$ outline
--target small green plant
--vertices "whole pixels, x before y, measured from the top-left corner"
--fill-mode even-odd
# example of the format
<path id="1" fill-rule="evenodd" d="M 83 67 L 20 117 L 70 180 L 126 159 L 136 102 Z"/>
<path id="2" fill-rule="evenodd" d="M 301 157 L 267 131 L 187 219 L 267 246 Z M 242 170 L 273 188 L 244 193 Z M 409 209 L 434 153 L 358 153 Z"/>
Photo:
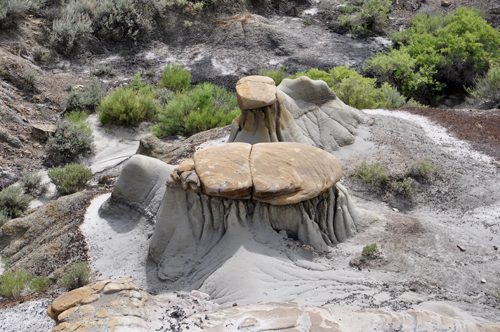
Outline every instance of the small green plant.
<path id="1" fill-rule="evenodd" d="M 99 103 L 101 99 L 105 94 L 105 90 L 102 84 L 96 77 L 92 77 L 91 81 L 82 89 L 73 89 L 71 86 L 69 93 L 66 97 L 66 109 L 69 110 L 87 110 L 93 112 L 95 108 Z"/>
<path id="2" fill-rule="evenodd" d="M 0 209 L 0 227 L 5 223 L 7 222 L 11 219 L 6 209 Z"/>
<path id="3" fill-rule="evenodd" d="M 184 24 L 185 27 L 189 27 L 192 26 L 193 22 L 186 20 L 185 20 L 183 24 Z"/>
<path id="4" fill-rule="evenodd" d="M 72 123 L 68 121 L 59 121 L 56 125 L 56 131 L 54 135 L 48 139 L 47 144 L 51 157 L 58 161 L 65 163 L 76 160 L 85 155 L 91 154 L 94 150 L 93 137 L 86 124 L 81 122 Z"/>
<path id="5" fill-rule="evenodd" d="M 92 178 L 92 174 L 91 170 L 84 165 L 73 163 L 71 163 L 64 166 L 64 168 L 56 168 L 52 167 L 48 172 L 49 177 L 56 187 L 57 191 L 62 195 L 66 195 L 74 193 L 84 188 L 87 182 Z"/>
<path id="6" fill-rule="evenodd" d="M 23 212 L 27 210 L 31 201 L 31 197 L 29 195 L 23 194 L 23 189 L 18 186 L 12 185 L 0 191 L 0 210 L 4 212 L 1 212 L 9 217 L 7 218 L 16 218 L 20 216 Z"/>
<path id="7" fill-rule="evenodd" d="M 364 35 L 370 32 L 374 32 L 379 34 L 382 33 L 384 28 L 388 21 L 389 8 L 391 4 L 391 0 L 368 0 L 364 1 L 358 2 L 359 6 L 353 5 L 343 6 L 341 10 L 345 12 L 346 14 L 339 16 L 339 24 L 352 31 L 353 37 L 360 35 Z"/>
<path id="8" fill-rule="evenodd" d="M 304 25 L 308 26 L 312 24 L 312 20 L 311 20 L 310 16 L 307 16 L 304 20 Z"/>
<path id="9" fill-rule="evenodd" d="M 500 66 L 490 68 L 486 74 L 482 77 L 477 78 L 474 83 L 474 87 L 467 89 L 467 91 L 473 99 L 481 100 L 486 103 L 494 105 L 500 103 Z"/>
<path id="10" fill-rule="evenodd" d="M 132 88 L 122 89 L 124 88 L 118 88 L 111 94 L 102 99 L 98 107 L 99 115 L 99 120 L 103 125 L 111 122 L 118 124 L 127 126 L 136 125 L 145 119 L 151 119 L 155 117 L 159 111 L 161 107 L 156 101 L 156 91 L 153 90 L 146 87 L 147 88 L 139 88 L 139 92 Z"/>
<path id="11" fill-rule="evenodd" d="M 413 187 L 413 179 L 409 178 L 404 178 L 403 180 L 399 181 L 393 181 L 391 184 L 392 189 L 396 192 L 396 194 L 406 197 L 410 197 L 414 194 Z"/>
<path id="12" fill-rule="evenodd" d="M 369 164 L 368 165 L 364 160 L 360 165 L 356 167 L 354 171 L 349 174 L 353 177 L 359 179 L 363 183 L 369 185 L 371 188 L 377 184 L 385 184 L 388 180 L 387 172 L 387 168 L 379 163 Z"/>
<path id="13" fill-rule="evenodd" d="M 240 112 L 237 106 L 237 100 L 235 94 L 229 92 L 222 88 L 210 83 L 204 83 L 197 86 L 188 93 L 176 95 L 174 99 L 170 101 L 160 113 L 158 118 L 160 123 L 152 127 L 153 134 L 159 137 L 178 134 L 189 135 L 220 126 L 229 125 Z"/>
<path id="14" fill-rule="evenodd" d="M 440 170 L 440 167 L 433 167 L 433 163 L 432 159 L 427 158 L 424 160 L 413 163 L 410 169 L 410 175 L 411 175 L 416 178 L 421 178 L 427 180 L 429 180 L 433 178 L 436 172 Z"/>
<path id="15" fill-rule="evenodd" d="M 115 75 L 115 71 L 112 65 L 110 63 L 109 65 L 102 63 L 99 64 L 98 63 L 92 72 L 92 75 L 97 76 L 101 76 L 106 75 L 113 76 Z"/>
<path id="16" fill-rule="evenodd" d="M 178 92 L 187 91 L 190 87 L 191 77 L 191 73 L 181 65 L 171 64 L 162 69 L 162 76 L 159 82 L 158 81 L 158 86 L 162 88 L 167 88 Z"/>
<path id="17" fill-rule="evenodd" d="M 33 278 L 29 284 L 30 289 L 31 289 L 38 293 L 43 293 L 47 290 L 51 283 L 51 280 L 48 278 L 43 276 L 40 276 Z"/>
<path id="18" fill-rule="evenodd" d="M 92 130 L 89 123 L 87 121 L 87 114 L 84 110 L 77 110 L 65 113 L 64 117 L 66 121 L 70 122 L 73 126 L 79 128 L 81 131 L 86 133 L 90 135 L 92 134 Z"/>
<path id="19" fill-rule="evenodd" d="M 73 263 L 70 267 L 66 275 L 63 276 L 62 281 L 63 285 L 69 290 L 72 290 L 86 285 L 92 280 L 93 276 L 91 269 L 88 266 L 86 262 L 80 262 L 78 263 Z"/>
<path id="20" fill-rule="evenodd" d="M 367 245 L 364 247 L 363 248 L 361 258 L 367 259 L 375 257 L 374 256 L 374 255 L 378 249 L 377 244 L 375 243 L 371 243 L 373 244 Z"/>
<path id="21" fill-rule="evenodd" d="M 47 183 L 42 183 L 42 176 L 36 172 L 32 172 L 24 171 L 19 181 L 25 192 L 28 194 L 36 196 L 45 194 L 48 189 Z"/>
<path id="22" fill-rule="evenodd" d="M 3 273 L 0 277 L 0 294 L 7 298 L 13 298 L 20 297 L 23 291 L 31 280 L 31 276 L 23 270 L 18 271 L 14 273 L 8 270 Z"/>
<path id="23" fill-rule="evenodd" d="M 22 74 L 23 78 L 23 89 L 27 92 L 34 93 L 37 91 L 36 86 L 38 79 L 37 73 L 33 70 L 28 69 L 24 70 Z"/>
<path id="24" fill-rule="evenodd" d="M 278 70 L 274 69 L 267 69 L 263 68 L 259 69 L 258 74 L 258 75 L 262 76 L 266 76 L 272 78 L 277 86 L 282 82 L 285 77 L 286 71 L 284 67 L 282 67 Z"/>

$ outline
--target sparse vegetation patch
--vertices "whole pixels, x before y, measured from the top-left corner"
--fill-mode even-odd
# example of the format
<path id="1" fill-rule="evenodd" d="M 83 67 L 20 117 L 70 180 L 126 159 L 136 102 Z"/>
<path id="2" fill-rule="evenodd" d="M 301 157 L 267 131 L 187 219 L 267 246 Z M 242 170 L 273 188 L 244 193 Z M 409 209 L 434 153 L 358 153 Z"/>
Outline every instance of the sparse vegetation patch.
<path id="1" fill-rule="evenodd" d="M 63 276 L 62 281 L 63 285 L 69 290 L 71 290 L 82 287 L 88 284 L 93 279 L 93 274 L 91 270 L 88 266 L 86 262 L 81 262 L 77 263 L 73 263 L 70 267 L 66 275 Z"/>
<path id="2" fill-rule="evenodd" d="M 48 171 L 48 175 L 49 177 L 56 187 L 57 191 L 62 195 L 66 195 L 74 193 L 84 188 L 89 180 L 92 178 L 92 173 L 90 169 L 84 165 L 73 163 L 64 166 L 64 168 L 53 168 Z"/>
<path id="3" fill-rule="evenodd" d="M 23 212 L 27 210 L 31 199 L 30 195 L 23 194 L 23 189 L 18 186 L 12 185 L 0 191 L 0 210 L 4 216 L 2 217 L 4 220 L 6 215 L 8 219 L 19 217 Z"/>

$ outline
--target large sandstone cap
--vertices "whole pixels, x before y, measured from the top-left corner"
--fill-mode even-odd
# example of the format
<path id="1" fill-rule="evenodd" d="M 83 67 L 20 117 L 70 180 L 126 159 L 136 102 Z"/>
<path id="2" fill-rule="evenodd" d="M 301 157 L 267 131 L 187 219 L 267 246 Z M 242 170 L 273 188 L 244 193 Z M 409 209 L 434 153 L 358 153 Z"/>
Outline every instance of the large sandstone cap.
<path id="1" fill-rule="evenodd" d="M 339 181 L 342 173 L 340 163 L 336 157 L 318 148 L 294 142 L 278 142 L 274 143 L 261 143 L 252 145 L 245 143 L 231 143 L 199 150 L 194 155 L 194 166 L 200 180 L 203 193 L 214 196 L 219 196 L 231 198 L 249 198 L 275 205 L 295 204 L 318 196 L 330 188 Z"/>
<path id="2" fill-rule="evenodd" d="M 277 89 L 274 80 L 268 77 L 262 76 L 249 76 L 241 79 L 237 82 L 236 86 L 237 98 L 239 107 L 243 110 L 254 109 L 272 105 L 277 102 Z"/>
<path id="3" fill-rule="evenodd" d="M 236 198 L 248 198 L 252 190 L 252 182 L 249 164 L 249 158 L 252 145 L 245 143 L 229 143 L 220 146 L 216 146 L 196 151 L 194 157 L 195 170 L 199 177 L 202 185 L 202 192 L 209 195 Z"/>
<path id="4" fill-rule="evenodd" d="M 340 180 L 342 173 L 340 163 L 336 157 L 318 148 L 294 142 L 281 142 L 277 143 L 262 143 L 254 145 L 250 156 L 250 167 L 252 172 L 253 186 L 253 199 L 275 205 L 295 204 L 318 196 L 330 188 Z"/>

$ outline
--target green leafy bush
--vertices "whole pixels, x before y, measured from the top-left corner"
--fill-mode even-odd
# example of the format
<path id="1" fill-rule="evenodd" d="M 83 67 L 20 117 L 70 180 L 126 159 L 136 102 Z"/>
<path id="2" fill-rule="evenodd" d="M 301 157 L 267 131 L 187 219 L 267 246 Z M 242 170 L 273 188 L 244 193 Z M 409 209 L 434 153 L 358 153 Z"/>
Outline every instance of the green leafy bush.
<path id="1" fill-rule="evenodd" d="M 420 178 L 428 180 L 432 179 L 434 177 L 435 173 L 439 171 L 441 167 L 435 167 L 434 168 L 432 159 L 426 158 L 425 160 L 419 161 L 412 164 L 410 170 L 410 175 L 416 178 Z"/>
<path id="2" fill-rule="evenodd" d="M 89 123 L 85 120 L 87 120 L 87 114 L 85 111 L 79 110 L 74 110 L 76 111 L 67 112 L 64 116 L 66 121 L 70 122 L 73 126 L 78 128 L 83 132 L 84 132 L 88 134 L 92 134 L 92 130 Z"/>
<path id="3" fill-rule="evenodd" d="M 285 67 L 284 69 L 283 67 L 278 70 L 274 69 L 266 69 L 262 68 L 258 71 L 258 75 L 265 76 L 272 78 L 277 86 L 282 82 L 285 77 Z"/>
<path id="4" fill-rule="evenodd" d="M 472 85 L 474 78 L 487 72 L 490 62 L 498 62 L 500 58 L 500 32 L 492 27 L 483 19 L 478 11 L 473 9 L 460 8 L 444 17 L 440 16 L 416 15 L 412 18 L 409 29 L 391 35 L 395 47 L 391 49 L 387 55 L 378 53 L 367 62 L 367 72 L 376 77 L 382 82 L 387 81 L 395 86 L 407 97 L 415 96 L 421 100 L 428 98 L 436 98 L 442 89 L 448 85 L 452 85 L 460 87 Z"/>
<path id="5" fill-rule="evenodd" d="M 28 70 L 24 70 L 22 75 L 23 77 L 23 89 L 28 92 L 34 93 L 37 91 L 36 86 L 37 81 L 38 83 L 38 78 L 36 73 L 34 70 L 26 69 Z"/>
<path id="6" fill-rule="evenodd" d="M 81 262 L 77 263 L 73 263 L 70 267 L 66 275 L 63 276 L 62 281 L 63 285 L 69 290 L 71 290 L 82 287 L 88 284 L 92 280 L 93 276 L 91 269 L 88 266 L 86 262 Z"/>
<path id="7" fill-rule="evenodd" d="M 92 174 L 91 170 L 84 165 L 73 163 L 71 163 L 64 166 L 64 168 L 56 168 L 52 167 L 48 172 L 49 177 L 56 187 L 57 191 L 62 195 L 66 195 L 74 193 L 84 188 L 87 182 L 92 178 Z"/>
<path id="8" fill-rule="evenodd" d="M 92 153 L 94 150 L 93 137 L 89 131 L 85 124 L 78 123 L 74 124 L 68 121 L 59 121 L 56 125 L 56 131 L 54 135 L 48 139 L 47 146 L 51 157 L 61 162 L 66 163 L 76 160 L 83 156 Z"/>
<path id="9" fill-rule="evenodd" d="M 31 198 L 29 195 L 23 194 L 23 189 L 18 186 L 12 185 L 0 191 L 0 210 L 3 210 L 6 215 L 10 218 L 16 218 L 20 216 L 24 211 L 28 209 Z"/>
<path id="10" fill-rule="evenodd" d="M 353 177 L 359 179 L 363 183 L 368 184 L 370 187 L 388 182 L 387 170 L 386 166 L 379 164 L 381 163 L 367 164 L 364 160 L 360 165 L 356 167 L 354 171 L 349 174 Z"/>
<path id="11" fill-rule="evenodd" d="M 365 35 L 371 31 L 377 33 L 383 33 L 382 28 L 386 26 L 388 19 L 389 8 L 391 4 L 391 0 L 365 0 L 367 1 L 358 2 L 360 6 L 352 5 L 343 7 L 347 14 L 341 15 L 339 18 L 339 24 L 352 31 L 353 37 L 357 35 Z"/>
<path id="12" fill-rule="evenodd" d="M 471 97 L 482 101 L 489 104 L 495 104 L 500 103 L 500 67 L 491 67 L 488 71 L 483 77 L 478 77 L 474 83 L 474 87 L 467 90 Z"/>
<path id="13" fill-rule="evenodd" d="M 48 189 L 48 185 L 42 182 L 42 177 L 39 173 L 35 172 L 30 172 L 24 171 L 19 181 L 22 187 L 27 194 L 34 195 L 42 195 L 46 193 Z"/>
<path id="14" fill-rule="evenodd" d="M 406 197 L 410 197 L 414 194 L 413 187 L 413 179 L 409 178 L 404 178 L 403 180 L 399 181 L 394 181 L 390 184 L 394 192 L 398 195 L 400 195 Z"/>
<path id="15" fill-rule="evenodd" d="M 84 86 L 83 89 L 76 89 L 70 88 L 69 94 L 66 97 L 66 110 L 83 110 L 94 111 L 96 106 L 98 105 L 101 99 L 105 94 L 105 90 L 103 86 L 97 78 L 93 77 L 88 85 Z"/>
<path id="16" fill-rule="evenodd" d="M 117 88 L 113 93 L 102 99 L 98 107 L 99 113 L 99 119 L 102 124 L 106 124 L 111 122 L 127 126 L 131 125 L 135 125 L 146 119 L 151 119 L 155 117 L 160 109 L 160 105 L 156 101 L 156 92 L 147 88 L 143 88 L 138 91 L 129 88 L 125 89 L 121 88 Z"/>
<path id="17" fill-rule="evenodd" d="M 3 273 L 0 277 L 0 294 L 7 298 L 13 298 L 20 297 L 23 291 L 31 280 L 33 278 L 29 274 L 22 270 L 18 271 L 15 273 L 8 270 Z"/>
<path id="18" fill-rule="evenodd" d="M 241 113 L 237 106 L 237 100 L 235 94 L 229 92 L 224 89 L 209 83 L 204 83 L 197 86 L 188 93 L 176 95 L 159 114 L 159 123 L 152 127 L 154 135 L 159 137 L 177 134 L 190 135 L 213 128 L 230 124 L 235 117 Z"/>
<path id="19" fill-rule="evenodd" d="M 378 249 L 378 247 L 376 243 L 372 243 L 374 244 L 367 245 L 363 247 L 361 258 L 368 259 L 368 258 L 372 258 Z"/>
<path id="20" fill-rule="evenodd" d="M 190 88 L 191 77 L 191 73 L 181 65 L 171 64 L 162 69 L 162 76 L 159 82 L 158 81 L 158 86 L 162 88 L 167 88 L 171 90 L 179 92 L 186 91 Z"/>
<path id="21" fill-rule="evenodd" d="M 378 101 L 380 98 L 380 90 L 375 87 L 376 79 L 365 78 L 358 74 L 360 76 L 353 76 L 345 78 L 338 84 L 336 84 L 334 90 L 339 98 L 348 105 L 358 109 L 366 109 L 378 107 Z"/>

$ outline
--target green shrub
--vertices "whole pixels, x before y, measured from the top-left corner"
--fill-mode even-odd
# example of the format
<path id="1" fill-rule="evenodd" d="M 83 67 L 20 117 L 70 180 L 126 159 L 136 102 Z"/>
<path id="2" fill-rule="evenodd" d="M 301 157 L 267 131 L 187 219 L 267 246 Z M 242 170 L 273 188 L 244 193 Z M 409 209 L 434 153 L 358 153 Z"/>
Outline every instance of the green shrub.
<path id="1" fill-rule="evenodd" d="M 381 98 L 378 107 L 395 108 L 421 107 L 425 107 L 425 106 L 415 101 L 411 98 L 407 101 L 405 97 L 398 92 L 397 88 L 391 86 L 386 82 L 381 85 Z"/>
<path id="2" fill-rule="evenodd" d="M 376 243 L 372 243 L 374 244 L 367 245 L 363 247 L 361 258 L 368 259 L 368 258 L 372 258 L 378 249 L 378 247 Z"/>
<path id="3" fill-rule="evenodd" d="M 105 90 L 103 86 L 97 78 L 92 77 L 88 85 L 84 86 L 84 88 L 76 90 L 71 87 L 69 93 L 66 97 L 66 110 L 83 110 L 94 111 L 96 106 L 98 105 L 101 99 L 105 94 Z"/>
<path id="4" fill-rule="evenodd" d="M 410 174 L 414 177 L 429 180 L 433 178 L 436 172 L 440 170 L 440 167 L 433 167 L 433 163 L 432 159 L 427 158 L 424 160 L 413 163 L 410 169 Z"/>
<path id="5" fill-rule="evenodd" d="M 15 273 L 8 270 L 3 273 L 0 277 L 0 294 L 7 298 L 13 298 L 20 297 L 23 291 L 31 280 L 33 278 L 29 274 L 22 270 L 18 271 Z"/>
<path id="6" fill-rule="evenodd" d="M 98 107 L 99 113 L 99 119 L 102 124 L 106 124 L 111 122 L 127 126 L 139 124 L 143 119 L 151 119 L 155 117 L 159 111 L 160 106 L 156 101 L 156 93 L 150 89 L 144 88 L 137 91 L 130 89 L 117 88 L 113 93 L 102 99 Z"/>
<path id="7" fill-rule="evenodd" d="M 88 266 L 86 262 L 81 262 L 77 263 L 73 263 L 70 267 L 66 275 L 63 276 L 62 281 L 64 286 L 69 290 L 71 290 L 82 287 L 88 284 L 92 280 L 93 276 L 91 269 Z"/>
<path id="8" fill-rule="evenodd" d="M 99 63 L 101 64 L 97 64 L 95 68 L 92 71 L 92 75 L 96 76 L 100 76 L 105 75 L 113 76 L 115 75 L 115 71 L 112 65 L 111 64 L 107 65 L 108 64 Z"/>
<path id="9" fill-rule="evenodd" d="M 357 166 L 353 172 L 351 172 L 350 176 L 359 179 L 362 183 L 367 184 L 371 187 L 375 186 L 377 184 L 382 184 L 388 181 L 387 168 L 379 163 L 368 164 L 364 161 L 358 166 Z"/>
<path id="10" fill-rule="evenodd" d="M 320 70 L 316 68 L 312 68 L 307 71 L 302 71 L 288 77 L 290 79 L 295 79 L 301 76 L 306 76 L 313 80 L 321 80 L 325 81 L 328 85 L 329 87 L 333 87 L 333 82 L 332 78 L 330 74 L 322 70 Z"/>
<path id="11" fill-rule="evenodd" d="M 311 20 L 310 16 L 307 16 L 304 20 L 304 25 L 308 26 L 312 24 L 312 20 Z"/>
<path id="12" fill-rule="evenodd" d="M 31 9 L 35 9 L 39 8 L 42 2 L 38 0 L 0 0 L 0 21 L 4 20 L 8 16 L 21 16 Z"/>
<path id="13" fill-rule="evenodd" d="M 162 88 L 167 88 L 171 90 L 180 92 L 187 91 L 190 87 L 191 77 L 191 73 L 181 65 L 171 64 L 162 69 L 162 76 L 159 82 L 158 81 L 158 86 Z"/>
<path id="14" fill-rule="evenodd" d="M 26 69 L 28 70 L 24 70 L 22 75 L 23 77 L 23 89 L 27 92 L 34 93 L 37 91 L 36 86 L 36 84 L 38 80 L 37 74 L 34 70 Z"/>
<path id="15" fill-rule="evenodd" d="M 3 210 L 6 215 L 10 218 L 15 218 L 19 217 L 22 213 L 28 209 L 31 199 L 30 195 L 23 194 L 23 189 L 18 186 L 12 185 L 0 191 L 0 210 Z"/>
<path id="16" fill-rule="evenodd" d="M 140 90 L 148 87 L 148 84 L 142 80 L 141 75 L 140 73 L 136 73 L 133 77 L 132 81 L 130 83 L 127 87 L 128 88 L 136 91 L 140 91 Z"/>
<path id="17" fill-rule="evenodd" d="M 495 104 L 500 103 L 500 67 L 491 67 L 488 71 L 483 77 L 479 77 L 475 80 L 474 84 L 474 88 L 470 88 L 467 90 L 472 98 L 480 100 L 489 104 Z"/>
<path id="18" fill-rule="evenodd" d="M 285 77 L 285 67 L 284 69 L 283 67 L 278 70 L 274 69 L 266 69 L 262 68 L 258 71 L 258 75 L 265 76 L 272 78 L 277 86 L 280 84 Z"/>
<path id="19" fill-rule="evenodd" d="M 345 103 L 357 109 L 363 109 L 376 108 L 378 104 L 377 100 L 381 98 L 380 90 L 375 87 L 376 79 L 365 78 L 360 75 L 359 77 L 352 77 L 344 78 L 336 87 L 335 91 L 338 97 Z"/>
<path id="20" fill-rule="evenodd" d="M 388 19 L 389 8 L 391 4 L 391 0 L 367 0 L 361 2 L 359 6 L 352 5 L 343 7 L 345 12 L 352 12 L 339 16 L 339 23 L 346 28 L 351 30 L 353 37 L 357 35 L 364 35 L 371 31 L 378 33 L 383 33 L 382 28 L 386 26 Z"/>
<path id="21" fill-rule="evenodd" d="M 42 177 L 39 173 L 35 172 L 30 172 L 24 171 L 19 181 L 22 187 L 27 194 L 34 195 L 42 195 L 46 193 L 48 189 L 48 185 L 42 182 Z"/>
<path id="22" fill-rule="evenodd" d="M 213 128 L 230 124 L 232 121 L 240 112 L 237 106 L 237 100 L 235 94 L 229 92 L 224 89 L 209 83 L 204 83 L 197 86 L 192 90 L 185 94 L 177 94 L 173 100 L 169 102 L 159 115 L 159 124 L 152 127 L 154 135 L 159 137 L 177 134 L 190 135 Z"/>
<path id="23" fill-rule="evenodd" d="M 83 132 L 87 133 L 88 135 L 92 135 L 92 130 L 89 123 L 85 120 L 87 120 L 87 114 L 84 110 L 77 110 L 65 113 L 64 117 L 66 121 L 70 122 L 73 127 L 76 127 Z"/>
<path id="24" fill-rule="evenodd" d="M 164 88 L 160 88 L 156 90 L 157 94 L 157 99 L 159 103 L 166 104 L 170 101 L 175 97 L 175 93 L 172 91 L 168 89 Z"/>
<path id="25" fill-rule="evenodd" d="M 84 188 L 87 182 L 92 178 L 92 174 L 91 170 L 84 165 L 73 163 L 71 163 L 64 166 L 64 168 L 56 168 L 52 167 L 48 172 L 49 177 L 56 187 L 57 191 L 62 195 L 66 195 L 74 193 Z"/>
<path id="26" fill-rule="evenodd" d="M 38 293 L 43 293 L 47 290 L 51 283 L 51 280 L 48 278 L 43 276 L 40 276 L 33 278 L 29 284 L 30 289 L 31 289 Z"/>
<path id="27" fill-rule="evenodd" d="M 500 58 L 500 32 L 492 27 L 483 19 L 478 11 L 473 9 L 459 8 L 446 16 L 431 16 L 420 14 L 413 17 L 409 29 L 392 35 L 392 39 L 395 46 L 387 55 L 378 53 L 368 61 L 367 71 L 376 77 L 382 82 L 387 81 L 395 86 L 407 97 L 415 96 L 421 99 L 431 97 L 435 99 L 446 85 L 454 85 L 459 87 L 472 85 L 475 76 L 485 74 L 491 61 L 498 62 Z"/>
<path id="28" fill-rule="evenodd" d="M 51 157 L 60 162 L 67 163 L 76 160 L 85 155 L 92 153 L 94 150 L 93 137 L 84 124 L 73 124 L 68 121 L 59 121 L 56 125 L 56 131 L 54 135 L 48 139 L 47 146 Z"/>
<path id="29" fill-rule="evenodd" d="M 411 197 L 413 194 L 413 179 L 409 178 L 404 178 L 403 180 L 399 181 L 394 181 L 391 183 L 391 187 L 396 194 L 399 195 L 406 197 Z"/>

